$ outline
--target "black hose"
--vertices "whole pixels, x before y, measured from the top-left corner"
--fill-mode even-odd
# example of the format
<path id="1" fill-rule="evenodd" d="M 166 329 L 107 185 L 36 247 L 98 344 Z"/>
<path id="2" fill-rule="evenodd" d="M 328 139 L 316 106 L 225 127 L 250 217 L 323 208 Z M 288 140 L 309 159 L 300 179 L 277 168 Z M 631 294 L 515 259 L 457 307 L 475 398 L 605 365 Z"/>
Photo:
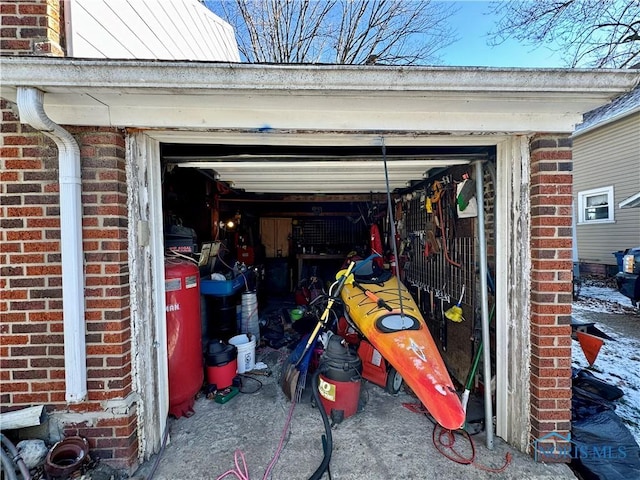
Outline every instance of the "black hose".
<path id="1" fill-rule="evenodd" d="M 313 374 L 311 382 L 313 396 L 322 417 L 325 430 L 326 440 L 326 445 L 323 449 L 324 453 L 323 461 L 309 479 L 310 480 L 319 480 L 324 474 L 328 470 L 332 452 L 333 445 L 332 444 L 332 437 L 331 428 L 328 417 L 319 395 L 318 382 L 319 376 L 324 369 L 320 366 Z"/>
<path id="2" fill-rule="evenodd" d="M 159 451 L 156 456 L 151 470 L 149 474 L 147 475 L 146 480 L 152 480 L 158 467 L 161 458 L 164 452 L 166 445 L 169 433 L 169 419 L 168 417 L 165 424 L 165 428 L 163 434 L 161 446 Z"/>
<path id="3" fill-rule="evenodd" d="M 0 448 L 0 459 L 2 468 L 0 470 L 6 473 L 8 480 L 17 480 L 17 477 L 15 469 L 15 465 L 11 458 L 8 454 L 4 449 Z M 2 477 L 4 478 L 4 474 Z"/>
<path id="4" fill-rule="evenodd" d="M 0 440 L 1 442 L 13 457 L 13 461 L 17 466 L 24 480 L 31 480 L 31 476 L 29 470 L 14 444 L 4 434 L 0 434 Z"/>

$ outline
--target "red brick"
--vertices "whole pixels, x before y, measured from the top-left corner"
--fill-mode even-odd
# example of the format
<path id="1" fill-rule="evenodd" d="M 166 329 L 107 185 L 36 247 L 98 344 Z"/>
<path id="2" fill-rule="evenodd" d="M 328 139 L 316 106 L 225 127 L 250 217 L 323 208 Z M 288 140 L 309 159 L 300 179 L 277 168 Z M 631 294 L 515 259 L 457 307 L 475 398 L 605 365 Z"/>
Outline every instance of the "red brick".
<path id="1" fill-rule="evenodd" d="M 60 222 L 59 218 L 28 218 L 27 221 L 27 227 L 32 228 L 60 228 Z"/>
<path id="2" fill-rule="evenodd" d="M 51 321 L 62 321 L 63 316 L 61 311 L 57 312 L 53 311 L 43 311 L 39 312 L 29 312 L 29 321 L 44 321 L 46 322 Z"/>
<path id="3" fill-rule="evenodd" d="M 58 390 L 59 391 L 65 391 L 65 381 L 51 381 L 51 380 L 47 382 L 32 382 L 31 387 L 33 392 L 45 392 Z"/>
<path id="4" fill-rule="evenodd" d="M 543 160 L 572 160 L 572 150 L 536 150 L 531 153 L 531 159 L 533 162 Z"/>
<path id="5" fill-rule="evenodd" d="M 533 227 L 542 226 L 548 227 L 551 226 L 571 226 L 571 217 L 567 217 L 555 216 L 555 212 L 552 212 L 552 215 L 539 215 L 532 218 L 531 223 Z"/>
<path id="6" fill-rule="evenodd" d="M 11 241 L 12 240 L 40 240 L 42 237 L 42 231 L 32 230 L 13 230 L 8 232 L 7 233 L 7 240 Z"/>
<path id="7" fill-rule="evenodd" d="M 3 292 L 3 299 L 21 299 L 23 300 L 28 298 L 28 295 L 26 290 L 11 289 Z"/>
<path id="8" fill-rule="evenodd" d="M 15 14 L 17 11 L 17 5 L 14 3 L 2 2 L 0 5 L 0 13 L 4 15 L 7 14 L 5 15 Z"/>
<path id="9" fill-rule="evenodd" d="M 29 335 L 2 335 L 0 338 L 0 345 L 27 345 L 29 339 Z"/>
<path id="10" fill-rule="evenodd" d="M 27 266 L 27 275 L 31 275 L 35 276 L 42 275 L 42 276 L 49 275 L 61 275 L 61 265 L 39 265 L 37 266 Z M 45 261 L 43 256 L 41 261 Z"/>
<path id="11" fill-rule="evenodd" d="M 7 382 L 2 385 L 2 391 L 6 393 L 7 392 L 27 392 L 29 388 L 29 383 L 25 382 Z"/>
<path id="12" fill-rule="evenodd" d="M 21 3 L 18 8 L 18 13 L 21 15 L 41 15 L 43 16 L 47 14 L 47 7 L 46 3 L 39 3 L 27 4 Z"/>
<path id="13" fill-rule="evenodd" d="M 5 50 L 23 51 L 27 51 L 31 49 L 31 44 L 30 40 L 10 39 L 0 39 L 0 49 Z M 16 144 L 10 141 L 9 144 Z"/>
<path id="14" fill-rule="evenodd" d="M 34 252 L 43 252 L 60 251 L 60 242 L 30 242 L 24 244 L 24 251 L 25 253 L 29 252 L 33 253 Z"/>

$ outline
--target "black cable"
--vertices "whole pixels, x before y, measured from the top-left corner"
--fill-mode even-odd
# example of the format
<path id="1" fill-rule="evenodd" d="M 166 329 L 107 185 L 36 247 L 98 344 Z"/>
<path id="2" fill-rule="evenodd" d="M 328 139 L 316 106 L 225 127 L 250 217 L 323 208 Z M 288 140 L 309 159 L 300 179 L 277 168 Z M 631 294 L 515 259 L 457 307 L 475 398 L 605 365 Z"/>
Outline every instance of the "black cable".
<path id="1" fill-rule="evenodd" d="M 259 380 L 255 378 L 248 376 L 244 374 L 239 374 L 240 380 L 241 380 L 240 387 L 239 389 L 240 393 L 249 394 L 254 394 L 261 390 L 262 386 L 263 388 L 263 383 Z M 251 380 L 256 383 L 257 383 L 257 387 L 255 389 L 251 390 L 246 390 L 245 387 L 245 380 Z"/>
<path id="2" fill-rule="evenodd" d="M 328 417 L 320 398 L 318 387 L 318 381 L 322 368 L 318 368 L 313 374 L 311 382 L 313 396 L 322 417 L 325 430 L 326 442 L 323 442 L 323 447 L 324 454 L 323 461 L 309 479 L 310 480 L 319 480 L 329 468 L 333 445 L 331 428 Z"/>
<path id="3" fill-rule="evenodd" d="M 164 452 L 169 433 L 169 418 L 166 419 L 165 426 L 161 447 L 159 451 L 156 456 L 154 463 L 150 472 L 148 475 L 146 480 L 152 480 L 158 467 L 161 458 Z"/>

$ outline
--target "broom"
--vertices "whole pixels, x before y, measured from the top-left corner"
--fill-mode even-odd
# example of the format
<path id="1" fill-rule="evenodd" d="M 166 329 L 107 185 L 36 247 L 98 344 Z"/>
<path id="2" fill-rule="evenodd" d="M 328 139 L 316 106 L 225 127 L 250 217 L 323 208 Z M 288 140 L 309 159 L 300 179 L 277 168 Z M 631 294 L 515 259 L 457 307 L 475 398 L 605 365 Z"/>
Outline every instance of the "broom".
<path id="1" fill-rule="evenodd" d="M 475 377 L 483 349 L 483 344 L 481 340 L 473 361 L 472 367 L 468 375 L 464 391 L 461 398 L 461 403 L 464 411 L 466 412 L 469 397 L 472 384 Z M 495 304 L 494 304 L 490 313 L 489 321 L 490 323 L 493 318 L 495 310 Z"/>
<path id="2" fill-rule="evenodd" d="M 284 367 L 282 379 L 282 388 L 289 400 L 299 401 L 306 384 L 306 375 L 312 354 L 313 348 L 307 348 L 307 344 L 310 339 L 310 334 L 306 334 L 289 356 Z M 315 345 L 315 341 L 312 341 L 312 345 Z"/>
<path id="3" fill-rule="evenodd" d="M 483 342 L 480 341 L 477 351 L 473 360 L 472 367 L 468 375 L 464 391 L 461 398 L 461 403 L 464 410 L 466 413 L 469 396 L 472 384 L 476 374 L 483 348 Z M 488 273 L 487 280 L 491 293 L 495 295 L 495 285 L 491 276 Z M 495 312 L 496 307 L 494 302 L 489 317 L 488 324 L 491 325 Z"/>
<path id="4" fill-rule="evenodd" d="M 462 314 L 463 312 L 461 308 L 461 303 L 464 296 L 465 290 L 465 286 L 463 283 L 462 292 L 460 298 L 457 304 L 445 311 L 445 317 L 457 323 L 462 322 L 464 318 Z"/>

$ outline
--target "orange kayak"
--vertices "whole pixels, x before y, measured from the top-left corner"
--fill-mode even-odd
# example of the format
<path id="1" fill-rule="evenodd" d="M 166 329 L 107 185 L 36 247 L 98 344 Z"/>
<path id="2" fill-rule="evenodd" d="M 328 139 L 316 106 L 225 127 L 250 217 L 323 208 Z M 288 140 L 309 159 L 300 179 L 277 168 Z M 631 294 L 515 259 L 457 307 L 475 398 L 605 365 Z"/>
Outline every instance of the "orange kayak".
<path id="1" fill-rule="evenodd" d="M 347 316 L 373 346 L 396 370 L 438 423 L 444 428 L 452 430 L 461 428 L 465 420 L 465 413 L 442 358 L 423 318 L 421 313 L 406 287 L 394 277 L 381 284 L 368 284 L 362 285 L 374 295 L 368 295 L 355 285 L 348 282 L 344 285 L 341 294 Z M 373 300 L 375 295 L 383 300 L 393 310 L 389 311 Z M 400 308 L 400 295 L 402 295 L 402 312 Z"/>

